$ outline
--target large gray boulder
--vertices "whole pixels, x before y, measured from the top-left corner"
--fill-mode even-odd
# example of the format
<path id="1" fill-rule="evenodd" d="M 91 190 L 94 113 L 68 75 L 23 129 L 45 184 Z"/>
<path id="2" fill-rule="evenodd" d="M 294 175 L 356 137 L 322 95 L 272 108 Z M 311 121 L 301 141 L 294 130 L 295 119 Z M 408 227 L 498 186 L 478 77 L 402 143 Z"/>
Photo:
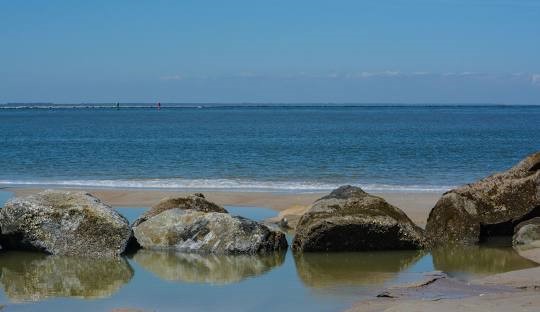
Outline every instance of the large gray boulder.
<path id="1" fill-rule="evenodd" d="M 151 214 L 133 225 L 134 236 L 140 246 L 147 249 L 170 250 L 185 252 L 225 254 L 252 254 L 283 250 L 287 248 L 287 242 L 284 234 L 278 231 L 274 231 L 262 224 L 242 217 L 232 216 L 225 212 L 217 212 L 186 207 L 167 209 L 156 214 Z"/>
<path id="2" fill-rule="evenodd" d="M 167 210 L 174 209 L 178 209 L 193 210 L 205 212 L 218 212 L 227 213 L 226 209 L 214 203 L 207 200 L 203 194 L 199 193 L 195 193 L 186 197 L 167 197 L 161 200 L 156 204 L 149 210 L 143 214 L 135 221 L 133 225 L 135 226 L 147 220 L 152 217 L 157 215 Z"/>
<path id="3" fill-rule="evenodd" d="M 447 244 L 476 244 L 492 236 L 512 236 L 515 226 L 521 222 L 540 215 L 540 151 L 529 156 L 512 168 L 505 172 L 492 175 L 472 184 L 469 184 L 447 192 L 442 196 L 430 212 L 426 227 L 426 234 L 433 246 Z"/>
<path id="4" fill-rule="evenodd" d="M 80 192 L 71 192 L 47 190 L 38 194 L 9 200 L 0 211 L 1 244 L 7 249 L 22 249 L 37 250 L 56 255 L 62 255 L 92 257 L 105 257 L 118 256 L 124 252 L 128 241 L 132 233 L 128 221 L 113 209 L 88 193 Z"/>
<path id="5" fill-rule="evenodd" d="M 513 246 L 519 246 L 540 247 L 540 216 L 532 219 L 525 221 L 519 224 L 515 228 L 515 232 L 513 236 Z"/>
<path id="6" fill-rule="evenodd" d="M 417 226 L 398 208 L 391 205 L 381 198 L 367 193 L 357 187 L 349 186 L 342 186 L 314 203 L 310 209 L 302 216 L 297 226 L 292 248 L 297 251 L 350 251 L 404 249 L 420 249 L 424 247 L 425 243 L 422 229 Z"/>

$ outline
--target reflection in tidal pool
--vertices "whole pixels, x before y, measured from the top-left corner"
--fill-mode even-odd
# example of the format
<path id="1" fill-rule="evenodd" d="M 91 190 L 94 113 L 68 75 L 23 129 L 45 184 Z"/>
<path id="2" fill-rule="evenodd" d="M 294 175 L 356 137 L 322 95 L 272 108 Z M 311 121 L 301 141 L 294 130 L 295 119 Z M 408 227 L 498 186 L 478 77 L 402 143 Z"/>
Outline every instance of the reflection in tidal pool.
<path id="1" fill-rule="evenodd" d="M 134 261 L 142 267 L 164 280 L 192 283 L 227 284 L 238 282 L 244 279 L 260 275 L 265 273 L 278 266 L 282 265 L 285 259 L 285 252 L 268 255 L 213 255 L 191 254 L 167 251 L 139 250 L 133 257 Z"/>
<path id="2" fill-rule="evenodd" d="M 133 271 L 124 258 L 102 259 L 90 259 L 61 256 L 52 256 L 34 252 L 9 251 L 0 256 L 0 282 L 7 297 L 14 301 L 34 301 L 52 297 L 74 297 L 87 299 L 92 298 L 106 298 L 114 294 L 125 284 L 129 282 L 133 275 Z"/>
<path id="3" fill-rule="evenodd" d="M 511 247 L 502 247 L 484 246 L 450 246 L 433 250 L 432 253 L 434 267 L 438 270 L 443 271 L 454 277 L 467 279 L 482 276 L 515 270 L 529 268 L 537 266 L 535 262 L 522 257 Z"/>
<path id="4" fill-rule="evenodd" d="M 379 251 L 375 252 L 335 253 L 299 253 L 294 255 L 295 262 L 298 276 L 307 286 L 315 288 L 321 288 L 333 286 L 356 285 L 372 286 L 381 285 L 390 280 L 396 277 L 398 273 L 405 270 L 418 261 L 425 253 L 418 251 L 394 251 L 384 252 Z"/>

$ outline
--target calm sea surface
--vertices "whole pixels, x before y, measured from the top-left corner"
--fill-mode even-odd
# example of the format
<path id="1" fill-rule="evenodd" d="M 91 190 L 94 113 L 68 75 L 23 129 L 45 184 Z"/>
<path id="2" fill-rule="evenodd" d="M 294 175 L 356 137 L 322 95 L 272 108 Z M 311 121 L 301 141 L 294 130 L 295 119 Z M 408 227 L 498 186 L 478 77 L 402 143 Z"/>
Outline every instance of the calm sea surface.
<path id="1" fill-rule="evenodd" d="M 509 167 L 526 155 L 540 149 L 540 106 L 434 106 L 286 107 L 233 107 L 163 108 L 159 111 L 151 108 L 97 109 L 0 109 L 0 184 L 36 184 L 96 186 L 217 189 L 324 190 L 346 183 L 359 185 L 370 191 L 399 190 L 410 191 L 441 190 L 468 182 Z"/>
<path id="2" fill-rule="evenodd" d="M 153 311 L 342 311 L 363 298 L 372 298 L 385 287 L 418 279 L 423 272 L 441 270 L 454 277 L 465 280 L 476 277 L 513 270 L 534 267 L 535 263 L 521 257 L 511 247 L 483 246 L 465 247 L 436 250 L 432 252 L 410 251 L 363 252 L 347 253 L 316 253 L 294 254 L 290 251 L 263 256 L 231 256 L 203 255 L 158 251 L 143 250 L 119 259 L 89 259 L 72 257 L 52 256 L 34 252 L 6 251 L 0 253 L 0 303 L 8 311 L 111 311 L 122 308 L 129 308 Z M 274 216 L 275 212 L 264 208 L 228 207 L 229 213 L 259 220 Z M 118 208 L 119 212 L 132 221 L 146 209 L 143 208 Z M 0 191 L 0 206 L 10 197 L 10 193 Z"/>

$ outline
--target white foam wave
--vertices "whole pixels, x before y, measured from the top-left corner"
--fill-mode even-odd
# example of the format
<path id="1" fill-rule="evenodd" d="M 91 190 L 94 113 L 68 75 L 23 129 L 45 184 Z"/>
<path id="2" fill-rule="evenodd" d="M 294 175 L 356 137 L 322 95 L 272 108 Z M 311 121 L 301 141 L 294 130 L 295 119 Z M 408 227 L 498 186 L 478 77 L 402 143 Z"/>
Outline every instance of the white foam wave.
<path id="1" fill-rule="evenodd" d="M 9 186 L 51 186 L 74 187 L 117 188 L 163 189 L 184 189 L 217 190 L 256 191 L 300 191 L 307 192 L 326 191 L 334 189 L 344 184 L 350 184 L 358 186 L 367 191 L 374 192 L 441 192 L 452 188 L 452 186 L 436 185 L 401 185 L 379 184 L 337 183 L 323 183 L 307 181 L 261 181 L 234 179 L 119 179 L 115 180 L 34 180 L 30 181 L 26 180 L 0 180 L 0 185 Z"/>

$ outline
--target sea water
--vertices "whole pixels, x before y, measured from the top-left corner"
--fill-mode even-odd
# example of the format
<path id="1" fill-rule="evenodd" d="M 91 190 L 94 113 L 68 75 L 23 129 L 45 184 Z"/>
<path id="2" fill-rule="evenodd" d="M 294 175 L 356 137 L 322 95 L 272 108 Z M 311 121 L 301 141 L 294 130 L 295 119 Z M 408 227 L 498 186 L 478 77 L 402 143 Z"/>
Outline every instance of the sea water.
<path id="1" fill-rule="evenodd" d="M 359 185 L 369 191 L 440 191 L 478 179 L 511 166 L 528 154 L 540 150 L 540 106 L 416 106 L 412 105 L 314 106 L 244 106 L 240 105 L 187 107 L 163 105 L 161 110 L 137 107 L 116 109 L 100 108 L 0 109 L 0 185 L 33 184 L 70 185 L 85 187 L 130 187 L 204 189 L 309 191 L 328 190 L 342 184 Z"/>

